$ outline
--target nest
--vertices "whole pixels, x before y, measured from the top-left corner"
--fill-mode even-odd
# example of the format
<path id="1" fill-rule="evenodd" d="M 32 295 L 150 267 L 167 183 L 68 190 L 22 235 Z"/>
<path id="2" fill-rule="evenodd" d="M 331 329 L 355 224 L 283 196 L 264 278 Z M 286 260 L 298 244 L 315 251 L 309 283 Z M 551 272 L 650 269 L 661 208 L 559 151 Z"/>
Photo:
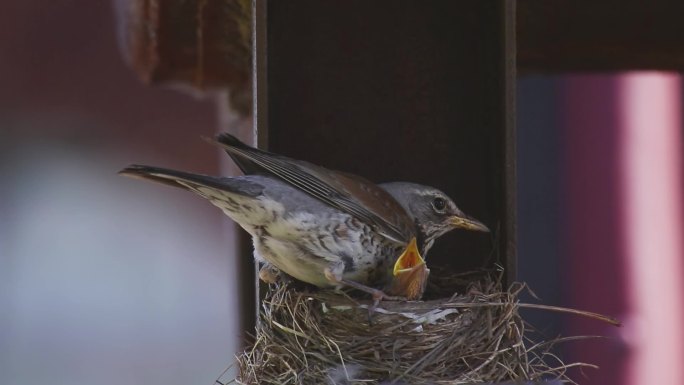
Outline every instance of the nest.
<path id="1" fill-rule="evenodd" d="M 253 346 L 238 357 L 238 378 L 234 381 L 241 384 L 446 384 L 552 379 L 572 382 L 566 375 L 567 367 L 587 365 L 578 363 L 567 365 L 549 351 L 558 340 L 534 343 L 530 337 L 530 329 L 519 313 L 518 295 L 525 285 L 516 284 L 504 292 L 498 280 L 484 278 L 468 285 L 464 293 L 443 299 L 409 302 L 384 302 L 370 315 L 368 309 L 370 302 L 355 299 L 346 294 L 332 291 L 298 289 L 287 283 L 272 285 L 264 300 Z"/>

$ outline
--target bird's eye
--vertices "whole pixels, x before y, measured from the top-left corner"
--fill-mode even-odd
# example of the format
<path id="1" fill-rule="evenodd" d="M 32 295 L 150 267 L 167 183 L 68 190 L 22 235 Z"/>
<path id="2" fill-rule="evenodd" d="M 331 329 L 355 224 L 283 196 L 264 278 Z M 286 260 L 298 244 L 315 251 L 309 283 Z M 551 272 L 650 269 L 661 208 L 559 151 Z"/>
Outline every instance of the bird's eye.
<path id="1" fill-rule="evenodd" d="M 439 212 L 443 212 L 444 211 L 446 207 L 446 203 L 445 199 L 441 198 L 442 197 L 438 197 L 433 200 L 432 204 L 435 210 Z"/>

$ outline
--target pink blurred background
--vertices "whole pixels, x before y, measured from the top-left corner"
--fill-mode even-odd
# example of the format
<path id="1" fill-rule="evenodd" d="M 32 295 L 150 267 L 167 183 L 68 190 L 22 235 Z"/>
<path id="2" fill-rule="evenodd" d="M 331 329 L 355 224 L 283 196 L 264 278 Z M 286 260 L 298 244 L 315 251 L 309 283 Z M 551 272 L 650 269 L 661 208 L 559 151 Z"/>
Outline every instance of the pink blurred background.
<path id="1" fill-rule="evenodd" d="M 0 186 L 0 384 L 211 384 L 232 360 L 243 332 L 238 327 L 235 258 L 227 253 L 231 240 L 221 213 L 193 195 L 116 176 L 117 171 L 131 162 L 158 164 L 210 173 L 219 172 L 219 152 L 199 139 L 216 131 L 218 114 L 212 101 L 197 99 L 171 90 L 145 87 L 125 65 L 118 49 L 113 7 L 106 1 L 29 1 L 0 3 Z"/>
<path id="2" fill-rule="evenodd" d="M 684 338 L 681 327 L 684 320 L 683 247 L 682 172 L 682 83 L 680 75 L 669 73 L 634 72 L 609 74 L 570 74 L 562 76 L 521 78 L 518 82 L 519 279 L 528 282 L 544 301 L 615 316 L 625 324 L 618 329 L 586 319 L 531 314 L 534 325 L 548 325 L 549 334 L 559 330 L 566 335 L 602 335 L 609 339 L 568 343 L 561 350 L 567 360 L 598 364 L 601 369 L 574 373 L 573 379 L 583 384 L 681 384 L 683 376 Z"/>
<path id="3" fill-rule="evenodd" d="M 118 48 L 113 9 L 107 2 L 29 1 L 0 3 L 0 277 L 0 383 L 10 385 L 49 384 L 211 384 L 231 361 L 244 333 L 240 330 L 235 255 L 230 255 L 231 230 L 217 209 L 189 194 L 117 177 L 115 171 L 134 161 L 209 173 L 219 172 L 220 154 L 198 138 L 217 131 L 219 113 L 212 99 L 198 99 L 172 90 L 144 87 L 124 64 Z M 565 359 L 598 364 L 602 369 L 571 372 L 581 384 L 681 384 L 684 340 L 680 326 L 684 323 L 682 174 L 682 83 L 679 75 L 658 73 L 527 76 L 518 81 L 519 280 L 527 281 L 545 303 L 570 306 L 616 316 L 625 322 L 620 329 L 573 317 L 529 312 L 529 319 L 546 334 L 604 334 L 608 339 L 569 343 L 559 349 Z"/>

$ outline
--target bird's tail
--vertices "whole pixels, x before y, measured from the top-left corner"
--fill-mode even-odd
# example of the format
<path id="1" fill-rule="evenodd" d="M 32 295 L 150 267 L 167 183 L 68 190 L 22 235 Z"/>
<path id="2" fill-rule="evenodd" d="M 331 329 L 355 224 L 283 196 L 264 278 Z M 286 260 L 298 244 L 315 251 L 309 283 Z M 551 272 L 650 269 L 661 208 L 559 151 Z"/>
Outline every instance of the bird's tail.
<path id="1" fill-rule="evenodd" d="M 239 177 L 223 178 L 174 170 L 152 166 L 138 165 L 132 165 L 125 168 L 117 173 L 120 175 L 156 182 L 180 188 L 194 192 L 214 202 L 219 201 L 229 200 L 228 197 L 242 196 L 243 197 L 254 198 L 262 194 L 264 187 L 262 183 L 254 180 L 254 177 Z"/>
<path id="2" fill-rule="evenodd" d="M 206 175 L 196 174 L 164 168 L 142 165 L 131 165 L 118 172 L 119 175 L 140 179 L 152 181 L 184 189 L 190 189 L 190 186 L 204 186 L 224 190 L 226 189 L 226 184 L 221 182 L 219 178 Z"/>

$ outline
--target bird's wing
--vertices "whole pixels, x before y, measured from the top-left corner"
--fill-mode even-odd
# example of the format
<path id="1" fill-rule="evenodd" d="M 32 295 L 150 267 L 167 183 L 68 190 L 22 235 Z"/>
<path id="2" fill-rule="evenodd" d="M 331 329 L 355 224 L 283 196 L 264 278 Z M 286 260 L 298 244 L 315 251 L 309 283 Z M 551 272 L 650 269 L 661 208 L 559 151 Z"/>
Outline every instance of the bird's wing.
<path id="1" fill-rule="evenodd" d="M 245 174 L 258 174 L 276 177 L 327 204 L 351 215 L 374 227 L 382 235 L 398 243 L 407 244 L 415 233 L 415 225 L 399 203 L 388 193 L 373 183 L 361 177 L 331 170 L 303 161 L 299 161 L 248 146 L 230 134 L 224 133 L 216 136 L 216 142 L 226 151 Z"/>

